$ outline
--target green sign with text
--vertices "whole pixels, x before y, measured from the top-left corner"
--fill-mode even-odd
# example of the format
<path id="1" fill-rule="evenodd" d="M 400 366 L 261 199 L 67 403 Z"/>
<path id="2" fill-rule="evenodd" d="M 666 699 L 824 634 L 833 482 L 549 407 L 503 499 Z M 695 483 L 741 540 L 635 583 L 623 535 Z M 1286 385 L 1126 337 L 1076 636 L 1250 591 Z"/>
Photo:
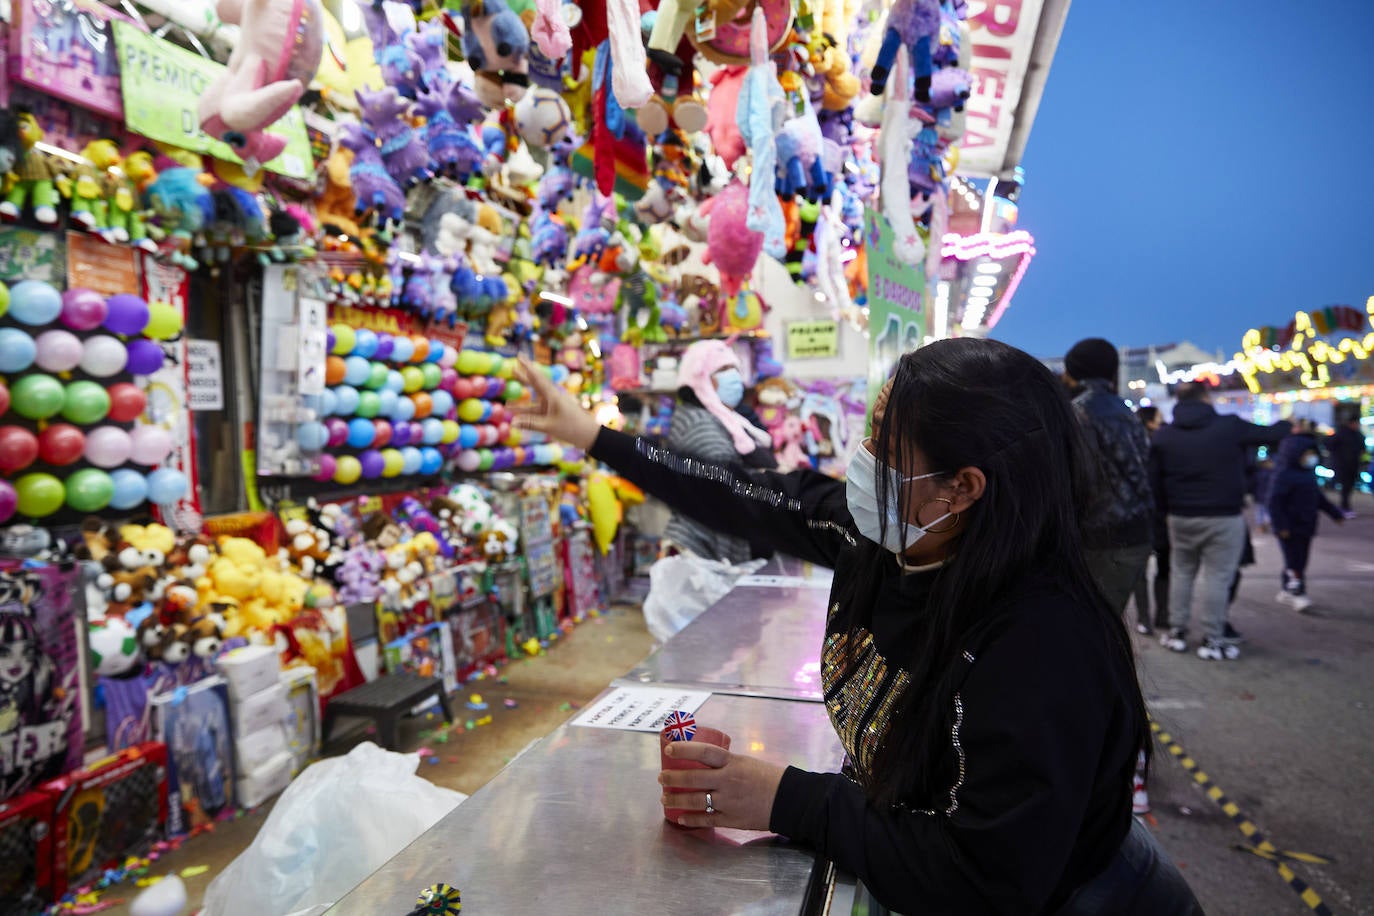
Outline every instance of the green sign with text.
<path id="1" fill-rule="evenodd" d="M 838 356 L 839 325 L 836 320 L 817 320 L 787 323 L 787 354 L 789 359 L 826 358 Z"/>
<path id="2" fill-rule="evenodd" d="M 136 26 L 116 20 L 112 23 L 119 57 L 125 120 L 129 130 L 144 137 L 232 162 L 242 162 L 229 145 L 204 133 L 199 126 L 198 106 L 200 98 L 225 67 L 140 30 Z M 267 170 L 294 178 L 306 179 L 314 172 L 303 114 L 297 105 L 270 128 L 270 132 L 288 138 L 287 146 L 281 155 L 263 166 Z"/>
<path id="3" fill-rule="evenodd" d="M 923 345 L 926 333 L 926 317 L 923 300 L 925 283 L 924 266 L 899 261 L 893 250 L 893 231 L 887 220 L 876 210 L 865 208 L 865 240 L 868 247 L 868 292 L 870 347 L 868 393 L 869 411 L 900 356 Z"/>

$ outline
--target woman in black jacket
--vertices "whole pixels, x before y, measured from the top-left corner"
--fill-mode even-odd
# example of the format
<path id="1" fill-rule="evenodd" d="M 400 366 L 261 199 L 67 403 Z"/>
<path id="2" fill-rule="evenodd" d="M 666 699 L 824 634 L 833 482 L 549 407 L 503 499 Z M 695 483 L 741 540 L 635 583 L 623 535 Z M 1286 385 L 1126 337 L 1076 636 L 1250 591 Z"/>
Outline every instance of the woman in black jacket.
<path id="1" fill-rule="evenodd" d="M 1091 482 L 1072 409 L 1055 377 L 1028 354 L 992 340 L 959 339 L 937 342 L 904 356 L 874 406 L 874 431 L 851 462 L 846 484 L 806 470 L 785 475 L 706 464 L 599 427 L 577 404 L 527 365 L 523 374 L 539 401 L 522 409 L 524 423 L 580 446 L 680 512 L 836 571 L 821 661 L 827 710 L 849 757 L 844 774 L 818 774 L 773 764 L 704 744 L 678 742 L 671 752 L 705 763 L 707 769 L 664 771 L 663 785 L 692 791 L 671 803 L 700 812 L 683 817 L 684 825 L 767 829 L 818 848 L 894 910 L 915 913 L 1200 914 L 1187 884 L 1131 814 L 1131 786 L 1137 755 L 1149 743 L 1146 717 L 1126 628 L 1095 588 L 1084 561 L 1079 519 Z"/>

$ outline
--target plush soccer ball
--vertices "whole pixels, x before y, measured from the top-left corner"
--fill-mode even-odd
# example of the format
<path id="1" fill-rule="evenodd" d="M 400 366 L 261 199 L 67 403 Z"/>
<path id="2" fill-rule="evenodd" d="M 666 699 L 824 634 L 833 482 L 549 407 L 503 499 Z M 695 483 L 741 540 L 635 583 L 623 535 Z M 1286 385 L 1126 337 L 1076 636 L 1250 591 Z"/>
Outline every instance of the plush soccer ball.
<path id="1" fill-rule="evenodd" d="M 111 617 L 90 626 L 88 637 L 92 668 L 98 676 L 114 677 L 129 671 L 139 662 L 139 648 L 135 630 L 127 621 L 119 617 Z"/>
<path id="2" fill-rule="evenodd" d="M 548 88 L 534 87 L 515 105 L 515 120 L 518 133 L 530 147 L 547 148 L 567 138 L 571 129 L 571 110 L 560 95 Z"/>

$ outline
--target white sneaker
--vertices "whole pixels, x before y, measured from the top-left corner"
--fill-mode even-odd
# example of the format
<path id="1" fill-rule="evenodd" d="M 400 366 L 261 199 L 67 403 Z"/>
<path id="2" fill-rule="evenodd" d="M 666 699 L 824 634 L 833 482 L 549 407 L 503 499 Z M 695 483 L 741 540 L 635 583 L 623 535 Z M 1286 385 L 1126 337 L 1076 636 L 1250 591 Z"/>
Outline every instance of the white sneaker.
<path id="1" fill-rule="evenodd" d="M 1188 647 L 1185 633 L 1182 629 L 1174 628 L 1162 635 L 1160 641 L 1162 646 L 1174 652 L 1186 652 Z"/>
<path id="2" fill-rule="evenodd" d="M 1133 814 L 1138 815 L 1142 815 L 1150 812 L 1151 810 L 1147 791 L 1137 778 L 1135 788 L 1133 792 Z"/>
<path id="3" fill-rule="evenodd" d="M 1230 644 L 1216 643 L 1208 638 L 1197 651 L 1198 657 L 1203 660 L 1224 661 L 1237 660 L 1240 656 L 1240 651 L 1237 646 Z"/>
<path id="4" fill-rule="evenodd" d="M 1290 595 L 1289 602 L 1295 611 L 1302 613 L 1312 606 L 1312 600 L 1304 595 Z"/>

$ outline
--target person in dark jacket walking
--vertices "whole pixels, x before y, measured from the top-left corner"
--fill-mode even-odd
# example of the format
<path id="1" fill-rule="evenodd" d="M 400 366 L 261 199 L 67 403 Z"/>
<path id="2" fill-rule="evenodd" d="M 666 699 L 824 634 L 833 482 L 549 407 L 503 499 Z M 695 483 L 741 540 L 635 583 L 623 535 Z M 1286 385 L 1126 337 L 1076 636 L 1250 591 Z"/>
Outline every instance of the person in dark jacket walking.
<path id="1" fill-rule="evenodd" d="M 1152 504 L 1148 472 L 1149 442 L 1143 426 L 1116 391 L 1119 359 L 1116 347 L 1102 337 L 1080 340 L 1066 354 L 1063 381 L 1073 395 L 1073 406 L 1086 432 L 1091 451 L 1098 464 L 1100 484 L 1092 512 L 1087 519 L 1088 564 L 1100 589 L 1116 611 L 1123 613 L 1136 585 L 1145 571 L 1151 551 L 1152 531 Z"/>
<path id="2" fill-rule="evenodd" d="M 1215 413 L 1205 384 L 1193 382 L 1178 386 L 1172 423 L 1155 433 L 1151 455 L 1151 480 L 1158 510 L 1166 515 L 1171 548 L 1170 567 L 1170 612 L 1172 628 L 1160 642 L 1175 652 L 1188 651 L 1187 634 L 1196 595 L 1203 618 L 1204 640 L 1197 653 L 1206 660 L 1236 659 L 1240 655 L 1234 639 L 1226 636 L 1228 588 L 1238 569 L 1247 532 L 1242 512 L 1246 486 L 1246 467 L 1248 450 L 1260 445 L 1277 445 L 1291 430 L 1287 420 L 1267 428 Z"/>
<path id="3" fill-rule="evenodd" d="M 1340 503 L 1345 518 L 1353 518 L 1354 514 L 1351 508 L 1352 495 L 1358 484 L 1360 467 L 1366 452 L 1365 439 L 1358 416 L 1353 416 L 1337 427 L 1330 441 L 1329 450 L 1333 467 L 1335 483 L 1341 492 Z"/>
<path id="4" fill-rule="evenodd" d="M 1131 777 L 1139 751 L 1149 746 L 1148 726 L 1126 626 L 1098 592 L 1084 561 L 1080 516 L 1091 483 L 1081 430 L 1057 379 L 1034 358 L 999 341 L 961 338 L 937 341 L 905 355 L 874 404 L 873 438 L 864 441 L 849 465 L 847 483 L 808 469 L 783 474 L 686 460 L 651 443 L 603 428 L 545 374 L 522 362 L 520 374 L 537 400 L 515 408 L 521 423 L 582 448 L 681 513 L 835 570 L 820 660 L 827 712 L 851 763 L 846 773 L 811 773 L 692 740 L 673 743 L 670 755 L 705 765 L 660 774 L 684 826 L 768 830 L 808 845 L 858 877 L 883 905 L 903 913 L 1200 915 L 1201 909 L 1179 872 L 1130 812 Z"/>
<path id="5" fill-rule="evenodd" d="M 1345 516 L 1321 492 L 1315 472 L 1319 460 L 1316 448 L 1308 436 L 1290 436 L 1280 444 L 1276 461 L 1278 468 L 1269 493 L 1269 510 L 1273 529 L 1278 539 L 1284 560 L 1281 589 L 1275 599 L 1301 612 L 1312 605 L 1306 594 L 1306 571 L 1312 540 L 1316 536 L 1319 511 L 1324 512 L 1340 524 Z"/>
<path id="6" fill-rule="evenodd" d="M 1167 630 L 1169 626 L 1169 548 L 1166 518 L 1161 513 L 1152 513 L 1152 553 L 1155 559 L 1156 571 L 1153 583 L 1154 611 L 1152 625 L 1150 604 L 1151 598 L 1151 583 L 1147 568 L 1143 570 L 1134 589 L 1134 597 L 1138 620 L 1136 631 L 1143 635 L 1152 635 L 1157 630 Z M 1142 406 L 1135 412 L 1150 438 L 1163 424 L 1163 416 L 1156 406 Z"/>

